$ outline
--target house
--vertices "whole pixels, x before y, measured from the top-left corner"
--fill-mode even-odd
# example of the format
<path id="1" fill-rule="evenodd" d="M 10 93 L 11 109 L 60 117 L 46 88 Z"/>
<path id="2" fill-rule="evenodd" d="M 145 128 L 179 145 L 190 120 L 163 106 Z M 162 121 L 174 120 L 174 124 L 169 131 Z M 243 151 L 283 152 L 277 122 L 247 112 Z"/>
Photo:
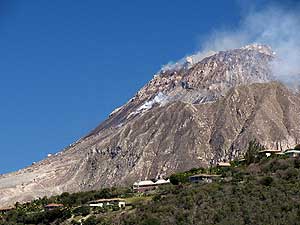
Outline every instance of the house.
<path id="1" fill-rule="evenodd" d="M 101 199 L 89 202 L 89 206 L 92 207 L 102 207 L 112 205 L 116 205 L 120 207 L 120 208 L 124 208 L 126 205 L 126 203 L 124 199 L 120 198 L 112 198 L 110 199 Z"/>
<path id="2" fill-rule="evenodd" d="M 156 186 L 154 182 L 150 180 L 147 180 L 143 181 L 139 181 L 134 183 L 133 186 L 133 190 L 139 192 L 143 192 L 152 190 L 156 188 Z"/>
<path id="3" fill-rule="evenodd" d="M 189 181 L 192 183 L 211 183 L 215 180 L 219 179 L 221 176 L 222 175 L 210 174 L 197 174 L 199 175 L 194 175 L 189 177 Z"/>
<path id="4" fill-rule="evenodd" d="M 169 180 L 162 179 L 161 179 L 154 181 L 150 180 L 140 181 L 134 183 L 133 186 L 133 190 L 139 192 L 144 192 L 156 189 L 159 186 L 163 185 L 170 184 L 170 180 L 168 179 Z"/>
<path id="5" fill-rule="evenodd" d="M 62 204 L 51 203 L 51 204 L 46 205 L 43 207 L 47 210 L 51 210 L 64 207 L 64 205 Z"/>
<path id="6" fill-rule="evenodd" d="M 282 154 L 287 155 L 290 157 L 295 157 L 293 158 L 298 157 L 300 157 L 300 150 L 293 149 L 289 149 L 287 150 Z"/>
<path id="7" fill-rule="evenodd" d="M 220 162 L 216 165 L 219 167 L 229 167 L 232 165 L 228 162 Z"/>
<path id="8" fill-rule="evenodd" d="M 281 150 L 273 149 L 269 149 L 265 150 L 262 150 L 258 152 L 258 155 L 262 156 L 269 157 L 272 155 L 282 154 L 281 153 L 282 151 Z"/>

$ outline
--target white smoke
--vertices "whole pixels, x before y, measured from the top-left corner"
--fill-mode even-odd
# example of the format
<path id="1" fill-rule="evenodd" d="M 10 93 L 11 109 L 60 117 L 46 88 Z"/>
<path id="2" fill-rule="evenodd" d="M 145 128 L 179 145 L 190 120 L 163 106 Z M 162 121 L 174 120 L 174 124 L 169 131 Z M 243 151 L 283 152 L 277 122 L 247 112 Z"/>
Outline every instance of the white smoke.
<path id="1" fill-rule="evenodd" d="M 205 55 L 206 52 L 213 51 L 217 52 L 218 51 L 237 48 L 254 43 L 269 45 L 276 54 L 275 60 L 272 64 L 273 75 L 279 80 L 288 83 L 292 83 L 300 80 L 300 11 L 300 7 L 295 5 L 293 9 L 288 9 L 278 6 L 269 6 L 266 8 L 257 11 L 253 10 L 245 14 L 242 18 L 237 28 L 233 30 L 217 30 L 211 33 L 200 45 L 200 50 L 193 55 Z"/>
<path id="2" fill-rule="evenodd" d="M 257 43 L 269 45 L 276 53 L 276 57 L 272 65 L 273 73 L 276 78 L 285 82 L 289 82 L 300 76 L 300 15 L 296 9 L 291 10 L 283 9 L 278 6 L 273 6 L 261 11 L 252 12 L 243 18 L 238 28 L 233 31 L 217 31 L 208 39 L 205 42 L 202 46 L 202 51 L 213 50 L 218 51 L 241 47 L 248 44 Z"/>
<path id="3" fill-rule="evenodd" d="M 139 111 L 148 110 L 152 108 L 154 104 L 158 104 L 163 105 L 167 103 L 168 99 L 168 97 L 161 92 L 160 92 L 151 100 L 147 101 L 141 106 L 136 110 Z"/>
<path id="4" fill-rule="evenodd" d="M 172 61 L 165 65 L 160 69 L 163 71 L 175 70 L 180 70 L 184 65 L 189 66 L 194 64 L 200 61 L 205 58 L 210 56 L 217 53 L 216 52 L 211 50 L 210 50 L 206 51 L 199 51 L 194 54 L 190 55 L 187 56 L 183 58 L 176 62 L 172 62 Z"/>

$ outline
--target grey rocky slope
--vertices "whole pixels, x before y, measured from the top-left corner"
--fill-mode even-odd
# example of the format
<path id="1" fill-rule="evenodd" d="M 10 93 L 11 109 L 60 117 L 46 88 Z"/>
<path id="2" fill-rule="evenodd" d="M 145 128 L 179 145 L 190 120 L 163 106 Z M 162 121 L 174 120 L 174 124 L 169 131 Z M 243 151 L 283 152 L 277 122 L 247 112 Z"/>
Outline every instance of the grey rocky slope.
<path id="1" fill-rule="evenodd" d="M 9 205 L 17 201 L 25 201 L 42 196 L 56 194 L 66 191 L 70 192 L 95 189 L 100 187 L 116 185 L 131 185 L 135 180 L 154 178 L 161 176 L 167 176 L 175 171 L 186 170 L 194 167 L 205 166 L 225 160 L 230 160 L 242 155 L 249 141 L 255 138 L 262 144 L 269 148 L 284 149 L 295 145 L 300 138 L 300 94 L 290 90 L 282 84 L 272 80 L 272 75 L 269 64 L 275 56 L 269 47 L 258 45 L 251 45 L 243 48 L 217 53 L 195 62 L 189 58 L 185 63 L 167 70 L 162 70 L 129 101 L 123 106 L 112 112 L 108 119 L 102 123 L 89 134 L 62 151 L 31 166 L 16 172 L 0 176 L 0 205 Z"/>

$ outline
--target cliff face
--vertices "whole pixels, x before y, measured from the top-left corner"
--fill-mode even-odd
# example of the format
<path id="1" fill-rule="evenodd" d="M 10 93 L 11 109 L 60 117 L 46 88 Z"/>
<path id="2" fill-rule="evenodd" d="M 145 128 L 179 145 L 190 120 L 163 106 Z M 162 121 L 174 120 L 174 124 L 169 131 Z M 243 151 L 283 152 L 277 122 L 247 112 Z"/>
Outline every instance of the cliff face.
<path id="1" fill-rule="evenodd" d="M 166 176 L 176 171 L 185 170 L 195 167 L 204 166 L 224 160 L 230 160 L 242 154 L 250 140 L 256 139 L 262 144 L 269 148 L 283 149 L 294 146 L 300 138 L 300 95 L 281 84 L 273 81 L 269 63 L 274 57 L 272 51 L 266 46 L 253 45 L 238 49 L 217 53 L 194 63 L 190 59 L 175 68 L 162 70 L 127 103 L 113 112 L 108 119 L 98 126 L 89 134 L 64 150 L 34 165 L 16 172 L 0 176 L 0 205 L 9 205 L 16 201 L 25 201 L 35 198 L 59 193 L 93 189 L 106 186 L 119 185 L 129 185 L 139 179 L 147 179 L 162 176 Z"/>

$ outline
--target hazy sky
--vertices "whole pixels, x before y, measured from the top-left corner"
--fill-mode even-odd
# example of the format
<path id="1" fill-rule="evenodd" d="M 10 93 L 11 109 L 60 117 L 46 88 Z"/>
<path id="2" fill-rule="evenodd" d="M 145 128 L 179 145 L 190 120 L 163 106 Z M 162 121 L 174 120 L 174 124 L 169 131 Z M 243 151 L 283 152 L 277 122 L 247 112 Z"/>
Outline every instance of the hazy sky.
<path id="1" fill-rule="evenodd" d="M 185 0 L 117 1 L 111 0 L 107 1 L 89 0 L 82 1 L 68 0 L 34 1 L 0 0 L 0 115 L 0 173 L 12 171 L 28 165 L 43 158 L 49 153 L 54 153 L 86 134 L 104 120 L 113 109 L 123 104 L 137 92 L 153 75 L 163 65 L 173 60 L 177 60 L 197 50 L 207 35 L 217 29 L 233 29 L 238 25 L 242 15 L 252 7 L 263 8 L 273 1 L 256 1 L 255 6 L 248 1 L 226 0 L 204 1 Z M 296 1 L 288 1 L 284 6 L 289 7 Z"/>

